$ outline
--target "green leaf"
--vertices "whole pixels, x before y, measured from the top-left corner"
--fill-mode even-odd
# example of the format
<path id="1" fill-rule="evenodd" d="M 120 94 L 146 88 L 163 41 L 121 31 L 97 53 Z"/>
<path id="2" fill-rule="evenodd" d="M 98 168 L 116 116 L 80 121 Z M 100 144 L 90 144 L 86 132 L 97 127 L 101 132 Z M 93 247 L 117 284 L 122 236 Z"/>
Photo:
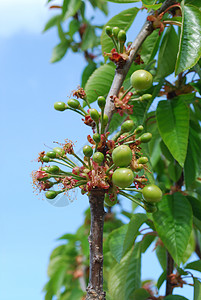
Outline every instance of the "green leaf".
<path id="1" fill-rule="evenodd" d="M 54 63 L 61 60 L 63 58 L 67 51 L 69 46 L 69 43 L 66 39 L 66 41 L 59 44 L 55 47 L 53 49 L 52 56 L 50 62 L 53 63 Z"/>
<path id="2" fill-rule="evenodd" d="M 93 72 L 93 73 L 89 78 L 87 82 L 85 87 L 85 91 L 87 95 L 88 101 L 91 103 L 95 101 L 96 101 L 98 96 L 102 96 L 106 97 L 108 93 L 114 77 L 115 72 L 115 68 L 110 65 L 106 64 L 104 64 Z"/>
<path id="3" fill-rule="evenodd" d="M 170 295 L 166 297 L 165 296 L 164 300 L 190 300 L 182 296 L 178 295 Z"/>
<path id="4" fill-rule="evenodd" d="M 110 250 L 114 258 L 119 262 L 125 254 L 133 245 L 136 238 L 138 234 L 138 231 L 142 224 L 147 220 L 147 216 L 145 214 L 139 213 L 138 214 L 134 214 L 130 221 L 127 225 L 122 226 L 119 228 L 115 230 L 110 234 L 110 238 L 109 242 Z"/>
<path id="5" fill-rule="evenodd" d="M 136 300 L 145 300 L 151 295 L 143 288 L 139 288 L 141 289 L 136 289 L 133 294 L 132 296 L 133 298 L 131 299 Z"/>
<path id="6" fill-rule="evenodd" d="M 124 256 L 127 251 L 130 250 L 130 249 L 133 245 L 139 229 L 142 225 L 147 219 L 147 215 L 146 214 L 138 213 L 136 215 L 135 213 L 128 224 L 128 227 L 124 242 L 123 247 L 122 257 L 123 256 Z"/>
<path id="7" fill-rule="evenodd" d="M 164 142 L 168 148 L 173 157 L 177 160 L 182 167 L 183 167 L 186 156 L 187 150 L 188 141 L 189 127 L 189 112 L 188 108 L 185 104 L 181 99 L 174 98 L 174 100 L 164 100 L 159 102 L 157 108 L 156 114 L 159 131 Z"/>
<path id="8" fill-rule="evenodd" d="M 140 53 L 141 57 L 145 64 L 147 64 L 154 59 L 155 56 L 158 50 L 158 48 L 162 35 L 160 35 L 158 34 L 158 30 L 154 30 L 151 35 L 148 36 L 143 43 L 141 48 Z"/>
<path id="9" fill-rule="evenodd" d="M 157 244 L 156 250 L 156 254 L 159 262 L 163 270 L 166 270 L 167 264 L 167 252 L 165 247 L 159 244 L 158 246 Z"/>
<path id="10" fill-rule="evenodd" d="M 84 89 L 85 87 L 85 86 L 89 78 L 96 69 L 96 63 L 92 61 L 89 61 L 88 65 L 87 65 L 83 71 L 82 76 L 82 81 L 81 85 Z"/>
<path id="11" fill-rule="evenodd" d="M 122 257 L 123 249 L 123 245 L 127 231 L 128 227 L 128 224 L 126 224 L 115 230 L 110 234 L 109 239 L 109 245 L 112 256 L 116 259 L 117 262 L 121 262 L 120 261 Z"/>
<path id="12" fill-rule="evenodd" d="M 201 298 L 201 283 L 198 279 L 194 277 L 193 279 L 194 281 L 194 300 L 200 300 Z"/>
<path id="13" fill-rule="evenodd" d="M 193 215 L 198 219 L 201 221 L 201 200 L 198 198 L 197 198 L 190 196 L 186 196 L 186 197 L 190 203 L 193 211 Z"/>
<path id="14" fill-rule="evenodd" d="M 109 274 L 108 283 L 108 292 L 112 299 L 131 300 L 132 294 L 136 289 L 140 288 L 141 284 L 141 254 L 140 247 L 139 243 L 137 243 L 132 250 L 132 251 L 127 253 L 123 258 L 119 264 L 117 263 L 111 270 Z"/>
<path id="15" fill-rule="evenodd" d="M 81 5 L 82 1 L 80 0 L 64 0 L 63 7 L 63 12 L 64 18 L 63 16 L 63 21 L 67 20 L 68 18 L 75 15 L 75 14 L 79 9 Z"/>
<path id="16" fill-rule="evenodd" d="M 44 32 L 53 27 L 54 26 L 56 26 L 60 21 L 62 16 L 61 15 L 57 15 L 55 16 L 54 16 L 50 19 L 49 19 L 44 28 L 43 31 Z"/>
<path id="17" fill-rule="evenodd" d="M 141 252 L 143 253 L 147 252 L 146 251 L 155 239 L 155 236 L 151 235 L 144 235 L 144 236 L 141 242 Z"/>
<path id="18" fill-rule="evenodd" d="M 201 272 L 201 260 L 196 260 L 198 261 L 194 261 L 190 263 L 188 263 L 185 267 L 185 269 L 190 269 Z"/>
<path id="19" fill-rule="evenodd" d="M 154 224 L 159 236 L 172 257 L 178 265 L 181 263 L 183 255 L 187 247 L 190 236 L 192 229 L 192 210 L 190 205 L 187 199 L 180 193 L 175 193 L 172 195 L 167 195 L 163 196 L 162 200 L 158 205 L 158 211 L 153 214 Z"/>
<path id="20" fill-rule="evenodd" d="M 167 275 L 167 271 L 165 271 L 167 270 L 163 271 L 159 278 L 158 277 L 157 286 L 158 290 L 159 290 L 163 283 L 166 279 Z"/>
<path id="21" fill-rule="evenodd" d="M 175 72 L 176 75 L 188 69 L 193 67 L 198 61 L 201 55 L 201 12 L 197 7 L 190 5 L 183 5 L 183 1 L 182 4 L 182 26 L 180 38 L 179 51 L 178 53 L 176 65 Z"/>
<path id="22" fill-rule="evenodd" d="M 69 31 L 68 33 L 72 38 L 74 34 L 78 31 L 80 26 L 80 22 L 78 20 L 74 19 L 69 23 Z"/>
<path id="23" fill-rule="evenodd" d="M 183 170 L 181 166 L 175 161 L 172 162 L 171 161 L 168 167 L 168 173 L 171 179 L 172 180 L 174 181 L 172 182 L 177 182 L 179 179 L 182 173 L 182 169 Z"/>
<path id="24" fill-rule="evenodd" d="M 183 255 L 182 262 L 183 264 L 187 262 L 187 261 L 191 256 L 195 250 L 195 238 L 194 231 L 192 230 L 189 241 L 188 242 L 187 248 L 186 249 Z"/>
<path id="25" fill-rule="evenodd" d="M 90 48 L 90 49 L 94 47 L 95 45 L 96 47 L 97 41 L 97 36 L 96 36 L 94 27 L 93 27 L 89 25 L 88 25 L 83 35 L 81 47 L 82 51 L 85 51 Z"/>
<path id="26" fill-rule="evenodd" d="M 188 4 L 196 6 L 200 8 L 201 8 L 201 4 L 200 0 L 185 0 L 185 4 Z"/>
<path id="27" fill-rule="evenodd" d="M 109 53 L 114 47 L 114 45 L 111 39 L 112 38 L 109 38 L 105 31 L 105 27 L 108 26 L 114 27 L 117 26 L 121 29 L 126 31 L 129 29 L 133 22 L 139 10 L 139 9 L 135 7 L 123 11 L 108 21 L 105 25 L 102 32 L 101 37 L 102 54 L 104 54 L 104 52 Z"/>
<path id="28" fill-rule="evenodd" d="M 200 166 L 201 162 L 201 154 L 200 156 L 201 142 L 200 137 L 198 133 L 198 128 L 194 128 L 194 124 L 191 120 L 190 124 L 189 133 L 189 140 L 186 159 L 184 166 L 184 174 L 185 182 L 187 189 L 194 188 L 196 177 L 196 175 L 199 171 Z"/>
<path id="29" fill-rule="evenodd" d="M 170 26 L 166 31 L 164 36 L 163 37 L 159 52 L 158 58 L 157 75 L 157 79 L 163 78 L 169 75 L 174 72 L 175 66 L 178 50 L 178 45 L 179 41 L 178 36 L 173 26 Z"/>

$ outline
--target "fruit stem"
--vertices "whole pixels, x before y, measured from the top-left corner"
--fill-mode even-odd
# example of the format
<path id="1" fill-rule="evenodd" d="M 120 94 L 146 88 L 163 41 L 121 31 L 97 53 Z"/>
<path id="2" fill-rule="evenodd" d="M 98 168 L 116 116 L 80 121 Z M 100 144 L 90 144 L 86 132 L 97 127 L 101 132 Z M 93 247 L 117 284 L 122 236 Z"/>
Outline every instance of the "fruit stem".
<path id="1" fill-rule="evenodd" d="M 57 160 L 53 159 L 51 159 L 51 162 L 55 162 L 65 166 L 68 167 L 73 168 L 73 166 L 69 164 L 61 162 Z"/>
<path id="2" fill-rule="evenodd" d="M 142 205 L 140 201 L 136 200 L 137 199 L 132 196 L 126 193 L 121 190 L 119 193 L 120 194 L 123 196 L 127 197 L 128 199 L 134 202 L 140 206 L 145 209 L 144 205 L 143 204 Z"/>
<path id="3" fill-rule="evenodd" d="M 119 99 L 122 100 L 123 100 L 123 99 L 128 93 L 129 92 L 133 89 L 133 86 L 130 86 L 125 92 L 121 98 Z"/>
<path id="4" fill-rule="evenodd" d="M 118 46 L 116 41 L 114 37 L 115 36 L 110 36 L 110 38 L 111 38 L 115 48 L 118 53 L 119 51 Z"/>
<path id="5" fill-rule="evenodd" d="M 134 135 L 134 133 L 131 133 L 131 134 L 127 136 L 115 143 L 115 145 L 117 145 L 127 139 Z M 131 142 L 132 142 L 132 141 L 131 140 Z"/>
<path id="6" fill-rule="evenodd" d="M 71 154 L 76 157 L 74 158 L 77 158 L 87 169 L 87 166 L 83 160 L 77 155 L 75 153 Z"/>
<path id="7" fill-rule="evenodd" d="M 132 187 L 128 187 L 130 188 L 125 188 L 122 190 L 134 191 L 142 193 L 142 191 Z"/>
<path id="8" fill-rule="evenodd" d="M 79 111 L 68 106 L 67 109 L 71 110 L 83 116 L 85 116 L 85 114 L 84 114 Z"/>
<path id="9" fill-rule="evenodd" d="M 106 172 L 106 175 L 108 175 L 111 169 L 115 168 L 115 164 L 112 164 Z"/>
<path id="10" fill-rule="evenodd" d="M 104 113 L 104 108 L 101 108 L 101 134 L 105 133 L 104 132 L 104 127 L 105 127 L 103 123 Z"/>
<path id="11" fill-rule="evenodd" d="M 89 157 L 87 158 L 89 169 L 91 170 L 92 169 L 91 162 L 91 158 Z"/>
<path id="12" fill-rule="evenodd" d="M 99 134 L 99 122 L 100 121 L 96 122 L 97 133 Z"/>
<path id="13" fill-rule="evenodd" d="M 87 97 L 86 95 L 83 99 L 86 103 L 90 110 L 91 107 L 89 102 L 88 101 Z"/>
<path id="14" fill-rule="evenodd" d="M 69 164 L 72 165 L 73 169 L 76 165 L 77 166 L 73 161 L 66 156 L 66 159 L 65 159 L 61 157 L 60 159 Z"/>
<path id="15" fill-rule="evenodd" d="M 121 42 L 119 42 L 120 46 L 120 53 L 123 53 L 124 46 L 124 42 L 119 41 Z"/>
<path id="16" fill-rule="evenodd" d="M 84 107 L 83 109 L 81 105 L 77 108 L 85 114 L 83 115 L 87 115 L 87 113 L 84 109 Z"/>

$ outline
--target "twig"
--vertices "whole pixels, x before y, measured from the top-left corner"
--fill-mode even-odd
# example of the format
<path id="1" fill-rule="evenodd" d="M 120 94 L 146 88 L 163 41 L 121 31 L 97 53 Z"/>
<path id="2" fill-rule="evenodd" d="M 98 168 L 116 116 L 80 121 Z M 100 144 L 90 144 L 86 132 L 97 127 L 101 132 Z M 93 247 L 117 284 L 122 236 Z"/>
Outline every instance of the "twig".
<path id="1" fill-rule="evenodd" d="M 153 31 L 154 30 L 152 22 L 148 21 L 147 20 L 136 38 L 132 44 L 130 54 L 128 59 L 123 67 L 117 67 L 115 74 L 114 79 L 107 97 L 106 102 L 105 110 L 105 114 L 107 114 L 109 119 L 108 123 L 105 129 L 105 132 L 109 131 L 108 130 L 109 124 L 115 109 L 114 104 L 111 100 L 110 96 L 117 95 L 118 95 L 119 91 L 128 72 L 134 60 L 136 54 L 140 47 L 144 41 Z M 176 3 L 176 1 L 174 0 L 167 0 L 162 4 L 161 8 L 157 11 L 158 13 L 159 14 L 166 10 L 168 7 Z M 156 12 L 151 12 L 152 16 Z"/>

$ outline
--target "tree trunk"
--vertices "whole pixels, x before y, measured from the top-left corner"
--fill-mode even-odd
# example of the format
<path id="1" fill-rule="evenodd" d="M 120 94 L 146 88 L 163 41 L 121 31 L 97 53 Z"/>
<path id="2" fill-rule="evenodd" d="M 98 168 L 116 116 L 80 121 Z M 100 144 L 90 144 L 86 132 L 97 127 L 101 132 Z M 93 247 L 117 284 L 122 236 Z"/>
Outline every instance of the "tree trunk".
<path id="1" fill-rule="evenodd" d="M 104 217 L 105 213 L 104 208 L 104 199 L 105 191 L 98 189 L 93 189 L 90 193 L 89 200 L 91 212 L 91 227 L 90 234 L 88 239 L 90 248 L 90 264 L 89 283 L 87 289 L 87 293 L 86 300 L 105 300 L 105 293 L 103 290 L 103 233 Z"/>

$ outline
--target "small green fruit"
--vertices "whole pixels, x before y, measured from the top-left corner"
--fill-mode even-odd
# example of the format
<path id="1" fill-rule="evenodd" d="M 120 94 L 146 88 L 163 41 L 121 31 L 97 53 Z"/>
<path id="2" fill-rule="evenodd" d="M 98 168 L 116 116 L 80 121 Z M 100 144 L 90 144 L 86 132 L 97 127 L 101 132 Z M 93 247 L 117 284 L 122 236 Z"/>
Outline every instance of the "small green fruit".
<path id="1" fill-rule="evenodd" d="M 130 163 L 132 159 L 132 152 L 128 145 L 121 145 L 119 146 L 113 150 L 112 155 L 112 159 L 115 165 L 119 167 L 127 167 Z"/>
<path id="2" fill-rule="evenodd" d="M 46 153 L 46 156 L 50 158 L 54 158 L 52 159 L 56 158 L 56 153 L 54 151 L 50 151 Z"/>
<path id="3" fill-rule="evenodd" d="M 150 185 L 146 185 L 142 190 L 142 193 L 146 202 L 151 203 L 156 203 L 160 201 L 162 197 L 162 192 L 159 187 L 153 184 L 148 184 Z"/>
<path id="4" fill-rule="evenodd" d="M 118 27 L 113 27 L 112 32 L 116 40 L 118 38 L 118 34 L 120 30 L 120 28 Z"/>
<path id="5" fill-rule="evenodd" d="M 83 154 L 87 157 L 91 157 L 93 153 L 93 151 L 92 147 L 91 147 L 88 145 L 87 145 L 83 147 Z"/>
<path id="6" fill-rule="evenodd" d="M 54 106 L 55 110 L 60 111 L 64 111 L 67 107 L 65 103 L 63 102 L 57 102 L 53 104 L 55 105 Z"/>
<path id="7" fill-rule="evenodd" d="M 134 179 L 134 175 L 131 169 L 125 168 L 119 168 L 115 170 L 112 176 L 112 180 L 113 184 L 121 188 L 125 188 L 129 186 L 133 183 Z"/>
<path id="8" fill-rule="evenodd" d="M 146 157 L 141 157 L 137 160 L 138 164 L 146 164 L 148 162 L 148 158 Z"/>
<path id="9" fill-rule="evenodd" d="M 75 99 L 69 99 L 67 103 L 69 107 L 76 109 L 78 109 L 80 105 L 79 101 Z"/>
<path id="10" fill-rule="evenodd" d="M 54 165 L 50 166 L 48 169 L 48 173 L 55 174 L 59 174 L 60 172 L 60 168 L 58 166 Z"/>
<path id="11" fill-rule="evenodd" d="M 103 96 L 99 96 L 97 100 L 99 107 L 103 109 L 104 108 L 106 104 L 106 100 Z"/>
<path id="12" fill-rule="evenodd" d="M 47 191 L 45 194 L 46 198 L 49 199 L 54 199 L 57 195 L 58 193 L 55 191 Z"/>
<path id="13" fill-rule="evenodd" d="M 56 153 L 56 157 L 63 157 L 65 154 L 65 150 L 64 152 L 63 148 L 59 147 L 55 147 L 54 149 L 53 147 L 53 151 Z"/>
<path id="14" fill-rule="evenodd" d="M 149 133 L 144 133 L 143 135 L 139 137 L 139 140 L 143 143 L 148 143 L 152 138 L 152 134 L 148 132 Z"/>
<path id="15" fill-rule="evenodd" d="M 103 162 L 104 158 L 104 157 L 103 153 L 99 152 L 95 152 L 93 155 L 93 157 L 92 157 L 94 161 L 95 162 L 99 164 L 101 164 Z"/>
<path id="16" fill-rule="evenodd" d="M 114 198 L 116 199 L 110 199 L 110 198 L 109 194 L 105 194 L 104 201 L 106 206 L 112 207 L 113 206 L 117 203 L 117 197 Z"/>
<path id="17" fill-rule="evenodd" d="M 90 109 L 90 115 L 93 121 L 94 120 L 96 122 L 98 122 L 100 117 L 100 116 L 97 110 L 95 109 Z"/>
<path id="18" fill-rule="evenodd" d="M 106 34 L 110 37 L 112 36 L 112 28 L 110 26 L 106 26 L 105 29 Z"/>
<path id="19" fill-rule="evenodd" d="M 152 74 L 145 70 L 137 70 L 131 75 L 130 82 L 133 87 L 134 88 L 138 91 L 150 89 L 149 88 L 152 86 L 153 80 Z"/>
<path id="20" fill-rule="evenodd" d="M 134 124 L 133 120 L 128 120 L 124 122 L 121 127 L 121 132 L 123 133 L 128 132 L 134 129 Z"/>
<path id="21" fill-rule="evenodd" d="M 93 141 L 94 139 L 95 143 L 99 143 L 101 139 L 100 134 L 96 133 L 93 135 Z"/>
<path id="22" fill-rule="evenodd" d="M 126 39 L 126 32 L 124 30 L 120 30 L 117 37 L 120 42 L 125 43 Z"/>

